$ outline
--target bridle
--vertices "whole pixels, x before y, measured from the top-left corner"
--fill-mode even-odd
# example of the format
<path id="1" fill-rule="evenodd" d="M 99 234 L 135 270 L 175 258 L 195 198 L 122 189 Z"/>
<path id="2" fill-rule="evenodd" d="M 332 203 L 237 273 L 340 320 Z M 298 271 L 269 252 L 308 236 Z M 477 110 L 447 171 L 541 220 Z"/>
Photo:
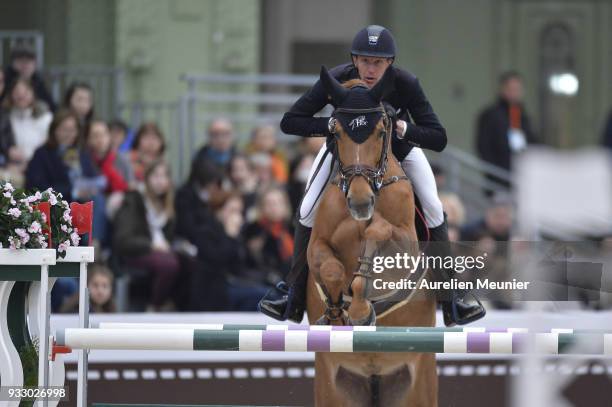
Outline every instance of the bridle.
<path id="1" fill-rule="evenodd" d="M 339 156 L 337 143 L 339 135 L 335 133 L 332 143 L 333 151 L 339 165 L 339 178 L 334 184 L 338 186 L 347 197 L 350 186 L 355 177 L 360 176 L 366 179 L 375 195 L 379 193 L 381 189 L 393 183 L 403 179 L 407 180 L 407 176 L 394 176 L 385 181 L 384 178 L 387 168 L 388 149 L 392 132 L 392 124 L 382 103 L 377 107 L 364 109 L 336 108 L 332 114 L 332 118 L 336 113 L 363 114 L 381 112 L 383 121 L 383 129 L 379 137 L 383 137 L 383 145 L 379 159 L 376 168 L 370 165 L 360 164 L 345 166 L 342 162 Z"/>

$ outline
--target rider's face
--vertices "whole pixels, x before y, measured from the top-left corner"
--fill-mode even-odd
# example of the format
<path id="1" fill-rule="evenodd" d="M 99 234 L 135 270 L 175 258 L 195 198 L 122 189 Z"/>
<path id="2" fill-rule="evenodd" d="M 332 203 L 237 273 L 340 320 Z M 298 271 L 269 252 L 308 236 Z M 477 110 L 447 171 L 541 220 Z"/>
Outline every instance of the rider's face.
<path id="1" fill-rule="evenodd" d="M 386 69 L 394 61 L 390 58 L 362 56 L 353 56 L 353 63 L 357 68 L 359 73 L 360 79 L 364 81 L 369 88 L 373 87 L 382 77 Z"/>

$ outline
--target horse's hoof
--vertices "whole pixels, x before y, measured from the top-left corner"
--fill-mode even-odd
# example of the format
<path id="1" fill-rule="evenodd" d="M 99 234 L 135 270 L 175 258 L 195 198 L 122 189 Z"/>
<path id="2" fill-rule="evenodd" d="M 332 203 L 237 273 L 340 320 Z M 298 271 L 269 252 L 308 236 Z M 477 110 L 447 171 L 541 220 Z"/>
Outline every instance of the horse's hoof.
<path id="1" fill-rule="evenodd" d="M 365 318 L 354 320 L 349 317 L 349 324 L 353 326 L 375 326 L 376 324 L 376 314 L 374 308 L 371 303 L 369 304 L 370 308 L 370 312 Z"/>

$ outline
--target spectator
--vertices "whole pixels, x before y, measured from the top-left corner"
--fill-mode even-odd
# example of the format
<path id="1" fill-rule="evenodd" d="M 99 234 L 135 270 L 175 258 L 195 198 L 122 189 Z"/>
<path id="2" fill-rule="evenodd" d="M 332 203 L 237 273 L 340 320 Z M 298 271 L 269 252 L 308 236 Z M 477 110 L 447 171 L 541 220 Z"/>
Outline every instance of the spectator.
<path id="1" fill-rule="evenodd" d="M 513 218 L 513 210 L 510 198 L 504 195 L 498 195 L 493 198 L 491 206 L 487 209 L 484 217 L 470 224 L 465 225 L 461 230 L 461 240 L 468 241 L 478 241 L 482 239 L 489 238 L 495 241 L 509 241 L 511 233 Z"/>
<path id="2" fill-rule="evenodd" d="M 124 153 L 130 150 L 133 139 L 133 133 L 131 138 L 128 137 L 129 133 L 129 129 L 126 123 L 119 119 L 115 119 L 110 122 L 108 126 L 110 131 L 112 141 L 111 145 L 112 150 L 117 152 Z"/>
<path id="3" fill-rule="evenodd" d="M 229 179 L 232 188 L 241 194 L 244 204 L 244 213 L 246 221 L 251 221 L 255 219 L 255 206 L 257 197 L 258 181 L 257 177 L 254 173 L 253 166 L 246 156 L 238 154 L 232 158 L 230 162 L 229 175 Z"/>
<path id="4" fill-rule="evenodd" d="M 300 139 L 300 147 L 297 155 L 290 165 L 290 179 L 288 187 L 289 195 L 294 214 L 296 212 L 306 188 L 306 184 L 310 171 L 313 166 L 314 160 L 321 147 L 326 139 L 322 137 L 306 137 Z"/>
<path id="5" fill-rule="evenodd" d="M 93 90 L 89 84 L 81 82 L 75 82 L 70 85 L 66 91 L 63 102 L 63 107 L 71 110 L 75 112 L 79 120 L 79 124 L 85 132 L 94 116 L 94 109 Z"/>
<path id="6" fill-rule="evenodd" d="M 612 110 L 609 114 L 602 138 L 602 144 L 605 148 L 606 147 L 612 151 Z"/>
<path id="7" fill-rule="evenodd" d="M 24 167 L 32 156 L 35 150 L 44 143 L 48 132 L 50 122 L 52 121 L 52 115 L 47 109 L 46 105 L 37 101 L 34 92 L 31 82 L 29 80 L 19 78 L 12 83 L 12 87 L 8 91 L 3 106 L 9 113 L 11 126 L 15 141 L 15 148 L 11 149 L 10 154 L 10 158 L 12 162 L 21 163 Z"/>
<path id="8" fill-rule="evenodd" d="M 196 244 L 201 229 L 210 223 L 213 216 L 211 204 L 216 205 L 223 193 L 222 191 L 223 173 L 217 166 L 206 160 L 193 160 L 190 173 L 186 183 L 177 191 L 175 203 L 176 211 L 176 232 L 177 238 L 181 239 L 181 246 L 191 252 L 186 264 L 186 271 L 192 278 L 189 309 L 203 311 L 224 310 L 228 302 L 225 287 L 225 280 L 224 276 L 212 270 L 205 269 L 204 264 L 197 256 L 198 252 Z"/>
<path id="9" fill-rule="evenodd" d="M 147 169 L 144 176 L 144 192 L 130 191 L 126 193 L 121 207 L 117 212 L 113 222 L 114 228 L 113 247 L 121 262 L 131 267 L 145 270 L 151 282 L 151 309 L 156 310 L 166 310 L 172 308 L 171 299 L 180 269 L 179 259 L 172 249 L 172 245 L 174 238 L 175 218 L 173 190 L 169 166 L 162 160 L 152 163 Z"/>
<path id="10" fill-rule="evenodd" d="M 0 106 L 0 178 L 12 182 L 12 184 L 18 187 L 23 186 L 23 164 L 19 162 L 20 157 L 17 149 L 15 146 L 15 140 L 10 119 L 10 112 Z M 0 69 L 0 94 L 2 94 L 4 87 L 4 72 Z"/>
<path id="11" fill-rule="evenodd" d="M 443 192 L 439 194 L 447 220 L 449 232 L 449 240 L 455 242 L 460 239 L 460 228 L 465 224 L 465 208 L 458 195 L 454 193 Z"/>
<path id="12" fill-rule="evenodd" d="M 8 112 L 4 109 L 0 107 L 0 167 L 4 167 L 8 165 L 9 159 L 9 153 L 10 149 L 14 146 L 15 142 L 10 121 L 10 116 Z M 4 90 L 4 72 L 0 70 L 0 94 L 2 94 Z"/>
<path id="13" fill-rule="evenodd" d="M 59 110 L 54 117 L 49 129 L 49 133 L 46 143 L 36 150 L 26 169 L 26 188 L 35 188 L 42 190 L 51 187 L 62 194 L 67 201 L 94 201 L 93 238 L 98 241 L 91 243 L 96 244 L 103 241 L 106 233 L 105 201 L 103 192 L 106 187 L 106 179 L 96 171 L 95 166 L 88 155 L 78 148 L 80 130 L 76 114 L 68 110 Z"/>
<path id="14" fill-rule="evenodd" d="M 148 166 L 155 161 L 162 159 L 165 148 L 165 142 L 163 134 L 159 128 L 155 123 L 149 122 L 141 125 L 136 134 L 132 148 L 130 158 L 134 177 L 137 182 L 144 182 L 144 175 Z"/>
<path id="15" fill-rule="evenodd" d="M 91 313 L 114 313 L 118 311 L 113 297 L 113 285 L 114 277 L 111 271 L 105 266 L 99 263 L 94 263 L 88 267 L 87 285 L 88 289 L 90 302 L 89 309 Z M 62 304 L 60 312 L 71 313 L 79 312 L 79 294 L 76 292 Z"/>
<path id="16" fill-rule="evenodd" d="M 250 163 L 253 169 L 253 172 L 256 178 L 259 190 L 265 189 L 275 184 L 273 175 L 272 166 L 272 159 L 269 154 L 263 153 L 254 153 L 249 156 Z"/>
<path id="17" fill-rule="evenodd" d="M 245 228 L 244 234 L 249 253 L 250 262 L 252 267 L 259 271 L 261 280 L 271 285 L 277 284 L 289 270 L 293 251 L 293 232 L 290 228 L 289 221 L 292 213 L 288 197 L 285 191 L 278 187 L 271 187 L 260 194 L 257 206 L 258 212 L 258 219 Z"/>
<path id="18" fill-rule="evenodd" d="M 208 143 L 196 153 L 194 160 L 208 160 L 216 165 L 225 172 L 235 152 L 233 127 L 230 121 L 226 119 L 220 118 L 212 121 L 208 130 Z"/>
<path id="19" fill-rule="evenodd" d="M 276 128 L 270 125 L 256 127 L 253 131 L 250 143 L 246 149 L 246 154 L 251 154 L 260 153 L 268 155 L 270 159 L 271 174 L 274 181 L 279 184 L 286 184 L 288 180 L 288 163 L 286 157 L 278 147 L 277 145 L 276 132 Z"/>
<path id="20" fill-rule="evenodd" d="M 224 292 L 226 297 L 225 302 L 220 304 L 222 309 L 237 311 L 255 311 L 259 300 L 267 291 L 266 287 L 249 279 L 246 260 L 246 248 L 240 238 L 240 234 L 243 224 L 243 204 L 240 195 L 236 193 L 229 193 L 219 202 L 215 203 L 211 208 L 214 214 L 205 225 L 199 228 L 196 243 L 201 270 L 193 275 L 193 307 L 198 310 L 204 310 L 211 306 L 210 302 L 205 293 L 211 289 Z M 215 308 L 220 309 L 218 304 Z"/>
<path id="21" fill-rule="evenodd" d="M 107 181 L 106 196 L 106 214 L 108 219 L 112 219 L 122 203 L 124 192 L 128 190 L 134 183 L 131 166 L 128 158 L 112 149 L 110 132 L 105 122 L 100 120 L 93 120 L 88 127 L 86 138 L 87 148 L 96 167 L 105 177 Z"/>
<path id="22" fill-rule="evenodd" d="M 524 150 L 528 144 L 535 143 L 536 139 L 533 133 L 530 120 L 523 104 L 523 84 L 522 77 L 516 72 L 508 72 L 501 75 L 499 83 L 500 87 L 498 99 L 494 104 L 484 109 L 479 115 L 477 125 L 476 147 L 480 159 L 509 171 L 512 169 L 512 155 Z M 489 176 L 490 180 L 503 186 L 509 186 L 508 182 L 497 177 Z"/>
<path id="23" fill-rule="evenodd" d="M 187 182 L 177 191 L 176 198 L 177 225 L 176 230 L 177 235 L 185 239 L 193 245 L 198 235 L 198 229 L 207 223 L 212 216 L 210 205 L 216 203 L 221 195 L 222 189 L 223 173 L 213 164 L 206 160 L 194 160 L 192 163 L 191 171 Z"/>
<path id="24" fill-rule="evenodd" d="M 4 72 L 5 89 L 6 93 L 0 93 L 0 100 L 4 100 L 8 93 L 8 89 L 10 89 L 18 79 L 23 79 L 30 82 L 34 91 L 35 99 L 39 100 L 45 103 L 48 110 L 55 112 L 56 105 L 41 76 L 37 71 L 35 52 L 31 48 L 25 47 L 17 47 L 12 50 L 10 57 L 11 62 Z"/>
<path id="25" fill-rule="evenodd" d="M 432 164 L 431 166 L 435 181 L 436 185 L 438 191 L 443 191 L 447 189 L 447 179 L 446 172 L 443 167 L 437 164 Z"/>
<path id="26" fill-rule="evenodd" d="M 107 193 L 122 192 L 128 190 L 132 177 L 130 164 L 112 148 L 112 144 L 111 135 L 108 127 L 104 121 L 98 120 L 93 120 L 90 124 L 87 130 L 86 139 L 87 147 L 95 163 L 100 171 L 107 178 Z"/>

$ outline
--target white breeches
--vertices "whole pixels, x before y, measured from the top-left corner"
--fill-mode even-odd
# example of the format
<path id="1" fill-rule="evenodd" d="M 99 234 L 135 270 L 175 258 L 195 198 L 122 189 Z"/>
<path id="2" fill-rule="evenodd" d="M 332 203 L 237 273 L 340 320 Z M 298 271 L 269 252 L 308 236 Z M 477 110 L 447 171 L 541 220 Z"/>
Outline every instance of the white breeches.
<path id="1" fill-rule="evenodd" d="M 421 203 L 426 223 L 428 228 L 434 228 L 442 224 L 444 220 L 442 204 L 439 198 L 433 172 L 422 149 L 414 147 L 401 163 L 402 168 L 411 181 L 413 188 Z M 332 158 L 331 152 L 327 154 L 319 172 L 313 177 L 316 170 L 326 151 L 326 145 L 323 145 L 317 155 L 310 172 L 307 183 L 306 192 L 299 209 L 300 223 L 305 226 L 313 227 L 315 216 L 324 188 L 337 169 L 331 168 Z"/>

